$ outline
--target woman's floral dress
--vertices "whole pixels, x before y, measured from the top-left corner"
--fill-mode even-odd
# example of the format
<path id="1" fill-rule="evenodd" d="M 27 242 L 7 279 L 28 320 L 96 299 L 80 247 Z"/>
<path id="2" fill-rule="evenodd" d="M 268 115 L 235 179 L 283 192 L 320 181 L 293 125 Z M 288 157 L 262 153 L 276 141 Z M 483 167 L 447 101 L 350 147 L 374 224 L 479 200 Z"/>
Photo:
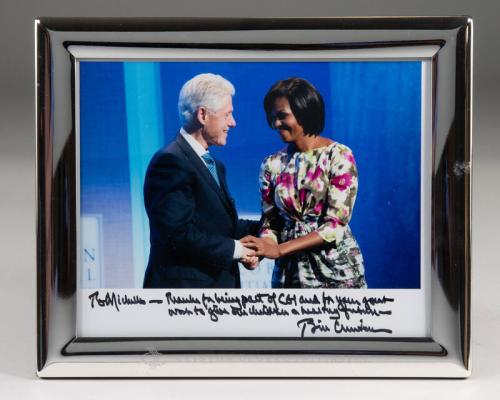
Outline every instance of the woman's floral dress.
<path id="1" fill-rule="evenodd" d="M 352 212 L 357 192 L 358 179 L 355 161 L 351 149 L 341 144 L 334 142 L 328 145 L 305 152 L 298 152 L 293 144 L 263 160 L 259 179 L 262 202 L 263 223 L 260 233 L 260 237 L 270 237 L 280 243 L 301 237 L 315 231 L 325 240 L 323 245 L 276 259 L 272 281 L 273 288 L 366 288 L 363 260 L 359 247 L 348 225 Z"/>

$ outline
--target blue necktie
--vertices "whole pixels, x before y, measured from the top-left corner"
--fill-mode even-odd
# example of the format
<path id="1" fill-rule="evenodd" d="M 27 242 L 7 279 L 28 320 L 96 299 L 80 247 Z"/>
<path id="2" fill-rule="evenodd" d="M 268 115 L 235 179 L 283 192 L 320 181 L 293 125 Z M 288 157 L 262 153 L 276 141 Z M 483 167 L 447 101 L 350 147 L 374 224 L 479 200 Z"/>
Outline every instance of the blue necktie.
<path id="1" fill-rule="evenodd" d="M 220 184 L 219 179 L 217 174 L 215 161 L 212 157 L 208 151 L 207 153 L 203 154 L 202 157 L 206 164 L 209 171 L 219 187 L 220 187 Z"/>

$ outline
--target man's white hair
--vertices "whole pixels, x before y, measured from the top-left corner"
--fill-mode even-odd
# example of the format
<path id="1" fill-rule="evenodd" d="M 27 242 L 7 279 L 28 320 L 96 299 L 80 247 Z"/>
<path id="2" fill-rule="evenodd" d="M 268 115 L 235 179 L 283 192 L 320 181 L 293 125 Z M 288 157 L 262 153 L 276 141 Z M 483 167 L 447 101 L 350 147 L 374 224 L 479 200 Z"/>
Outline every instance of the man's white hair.
<path id="1" fill-rule="evenodd" d="M 195 76 L 184 84 L 179 94 L 178 108 L 181 125 L 185 127 L 190 126 L 195 122 L 198 108 L 205 107 L 214 112 L 218 111 L 222 105 L 222 103 L 227 95 L 234 96 L 235 89 L 231 82 L 219 75 L 208 73 L 204 73 Z"/>

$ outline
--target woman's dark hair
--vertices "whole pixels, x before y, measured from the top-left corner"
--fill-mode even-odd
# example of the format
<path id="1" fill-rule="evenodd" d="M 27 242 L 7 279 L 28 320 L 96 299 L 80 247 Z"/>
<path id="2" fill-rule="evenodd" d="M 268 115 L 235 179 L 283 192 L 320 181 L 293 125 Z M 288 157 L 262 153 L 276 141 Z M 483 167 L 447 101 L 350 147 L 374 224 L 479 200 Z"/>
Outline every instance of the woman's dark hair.
<path id="1" fill-rule="evenodd" d="M 264 101 L 264 107 L 266 114 L 267 121 L 270 127 L 274 129 L 272 112 L 275 100 L 283 97 L 287 99 L 290 105 L 291 110 L 298 122 L 303 128 L 305 133 L 311 135 L 318 135 L 324 130 L 325 115 L 323 98 L 313 85 L 306 80 L 301 78 L 292 77 L 288 79 L 276 82 L 269 90 L 265 96 Z"/>

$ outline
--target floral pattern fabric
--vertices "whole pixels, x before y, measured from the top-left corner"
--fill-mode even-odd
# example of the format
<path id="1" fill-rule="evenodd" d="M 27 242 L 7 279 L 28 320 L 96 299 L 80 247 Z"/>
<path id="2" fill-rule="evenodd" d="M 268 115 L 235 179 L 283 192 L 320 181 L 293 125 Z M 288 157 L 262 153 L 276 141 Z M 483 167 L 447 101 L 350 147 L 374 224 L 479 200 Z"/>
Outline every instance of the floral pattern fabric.
<path id="1" fill-rule="evenodd" d="M 259 180 L 262 203 L 263 223 L 260 233 L 260 237 L 270 237 L 281 243 L 301 237 L 315 231 L 324 239 L 324 245 L 294 253 L 276 260 L 274 269 L 272 286 L 276 288 L 290 287 L 317 288 L 321 287 L 344 288 L 366 288 L 363 259 L 360 249 L 348 225 L 356 198 L 358 183 L 356 164 L 351 150 L 347 146 L 334 142 L 328 145 L 305 152 L 300 152 L 292 145 L 266 158 L 262 164 Z"/>

